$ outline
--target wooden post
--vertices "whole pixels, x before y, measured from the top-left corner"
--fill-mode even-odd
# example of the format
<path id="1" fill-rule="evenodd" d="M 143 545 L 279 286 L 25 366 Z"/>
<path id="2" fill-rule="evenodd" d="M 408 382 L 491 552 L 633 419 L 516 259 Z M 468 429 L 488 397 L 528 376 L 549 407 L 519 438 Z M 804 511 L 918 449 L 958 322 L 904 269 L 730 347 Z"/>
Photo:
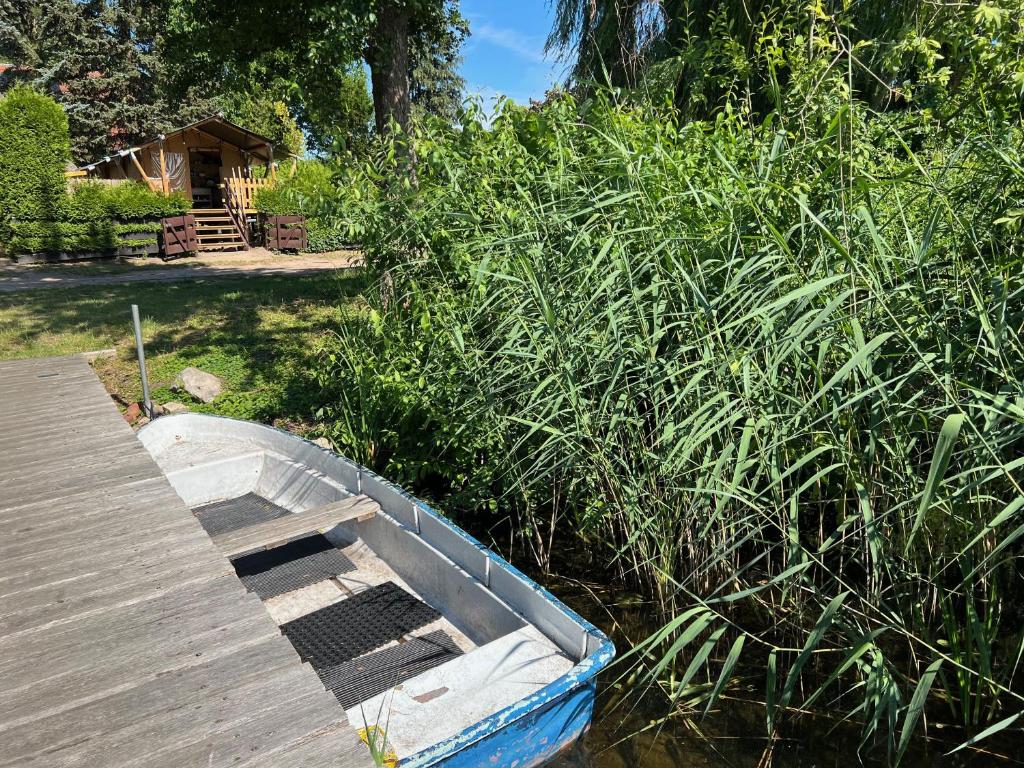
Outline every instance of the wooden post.
<path id="1" fill-rule="evenodd" d="M 293 156 L 289 174 L 289 178 L 294 177 L 297 171 L 297 166 L 298 158 L 295 156 Z"/>
<path id="2" fill-rule="evenodd" d="M 165 151 L 165 142 L 161 138 L 159 150 L 159 160 L 161 180 L 161 185 L 163 194 L 168 195 L 170 192 L 170 183 L 167 173 Z"/>
<path id="3" fill-rule="evenodd" d="M 153 182 L 149 177 L 135 154 L 136 150 L 132 149 L 128 153 L 136 169 L 139 173 L 142 180 L 146 182 L 149 187 L 155 191 Z"/>
<path id="4" fill-rule="evenodd" d="M 267 145 L 267 147 L 269 158 L 269 177 L 272 181 L 276 180 L 276 171 L 274 165 L 273 149 L 271 145 Z"/>

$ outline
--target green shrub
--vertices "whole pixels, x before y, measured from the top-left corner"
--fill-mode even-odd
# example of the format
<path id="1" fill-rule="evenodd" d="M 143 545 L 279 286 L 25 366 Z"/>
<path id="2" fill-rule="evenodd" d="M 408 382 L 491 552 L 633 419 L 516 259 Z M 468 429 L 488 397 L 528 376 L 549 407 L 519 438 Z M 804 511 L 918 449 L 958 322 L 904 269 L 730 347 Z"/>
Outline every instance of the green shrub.
<path id="1" fill-rule="evenodd" d="M 140 182 L 132 182 L 107 187 L 104 197 L 104 202 L 109 215 L 117 220 L 133 220 L 159 218 L 182 215 L 191 209 L 191 203 L 182 192 L 175 192 L 168 195 L 153 191 L 146 185 Z"/>
<path id="2" fill-rule="evenodd" d="M 62 108 L 52 99 L 28 88 L 19 86 L 12 89 L 0 100 L 0 228 L 14 218 L 54 218 L 65 196 L 66 182 L 64 173 L 71 156 L 67 119 Z"/>
<path id="3" fill-rule="evenodd" d="M 160 218 L 181 215 L 189 210 L 191 206 L 185 196 L 179 192 L 168 195 L 153 191 L 145 183 L 133 181 L 115 185 L 87 182 L 76 185 L 70 194 L 66 196 L 60 210 L 62 219 L 69 221 L 94 221 L 110 219 L 125 221 Z"/>
<path id="4" fill-rule="evenodd" d="M 260 212 L 269 215 L 301 215 L 306 217 L 310 252 L 321 252 L 340 249 L 359 242 L 365 232 L 365 220 L 368 207 L 372 206 L 376 198 L 376 191 L 363 175 L 339 162 L 329 163 L 317 160 L 299 161 L 294 175 L 288 175 L 288 171 L 279 172 L 277 183 L 256 193 L 254 205 Z"/>

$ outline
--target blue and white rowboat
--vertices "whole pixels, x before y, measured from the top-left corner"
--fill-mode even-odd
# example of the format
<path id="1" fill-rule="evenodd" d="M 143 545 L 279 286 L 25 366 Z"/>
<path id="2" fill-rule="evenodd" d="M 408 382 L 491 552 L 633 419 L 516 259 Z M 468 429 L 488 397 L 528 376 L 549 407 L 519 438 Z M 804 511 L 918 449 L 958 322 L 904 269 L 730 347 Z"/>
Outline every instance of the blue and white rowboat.
<path id="1" fill-rule="evenodd" d="M 591 725 L 597 675 L 615 656 L 610 639 L 518 570 L 418 499 L 362 467 L 308 441 L 264 425 L 204 415 L 184 414 L 157 419 L 139 432 L 138 436 L 176 489 L 232 561 L 243 582 L 263 599 L 264 605 L 339 701 L 354 728 L 385 731 L 389 752 L 402 768 L 529 768 L 543 765 L 573 744 Z M 353 624 L 370 610 L 374 625 L 364 633 Z M 259 537 L 277 530 L 283 539 L 265 542 Z M 415 655 L 432 642 L 440 652 Z M 303 530 L 302 522 L 320 521 L 314 530 Z M 336 638 L 322 627 L 338 626 Z"/>

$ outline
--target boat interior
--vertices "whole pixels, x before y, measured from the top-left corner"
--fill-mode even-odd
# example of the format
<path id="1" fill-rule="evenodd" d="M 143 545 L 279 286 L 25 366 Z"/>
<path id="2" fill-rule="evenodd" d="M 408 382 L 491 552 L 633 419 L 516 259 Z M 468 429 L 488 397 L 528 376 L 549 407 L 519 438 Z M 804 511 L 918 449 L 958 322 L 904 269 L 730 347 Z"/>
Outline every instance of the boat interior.
<path id="1" fill-rule="evenodd" d="M 194 414 L 160 418 L 138 435 L 205 530 L 219 546 L 254 600 L 259 599 L 298 652 L 337 699 L 354 728 L 383 728 L 399 761 L 455 737 L 481 721 L 530 696 L 567 673 L 598 646 L 600 639 L 561 610 L 544 593 L 489 551 L 390 483 L 311 443 L 267 427 Z M 300 519 L 315 519 L 316 529 L 289 524 Z"/>

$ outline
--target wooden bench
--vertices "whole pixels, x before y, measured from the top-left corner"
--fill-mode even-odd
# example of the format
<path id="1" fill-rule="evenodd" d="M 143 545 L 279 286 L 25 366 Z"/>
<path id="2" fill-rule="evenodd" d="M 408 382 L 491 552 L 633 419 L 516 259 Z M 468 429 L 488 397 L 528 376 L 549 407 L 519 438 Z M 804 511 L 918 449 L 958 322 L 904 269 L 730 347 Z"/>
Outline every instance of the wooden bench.
<path id="1" fill-rule="evenodd" d="M 325 533 L 340 524 L 352 520 L 363 521 L 373 517 L 380 509 L 379 504 L 365 495 L 357 495 L 301 512 L 214 536 L 213 541 L 228 558 L 273 548 L 313 533 Z"/>

